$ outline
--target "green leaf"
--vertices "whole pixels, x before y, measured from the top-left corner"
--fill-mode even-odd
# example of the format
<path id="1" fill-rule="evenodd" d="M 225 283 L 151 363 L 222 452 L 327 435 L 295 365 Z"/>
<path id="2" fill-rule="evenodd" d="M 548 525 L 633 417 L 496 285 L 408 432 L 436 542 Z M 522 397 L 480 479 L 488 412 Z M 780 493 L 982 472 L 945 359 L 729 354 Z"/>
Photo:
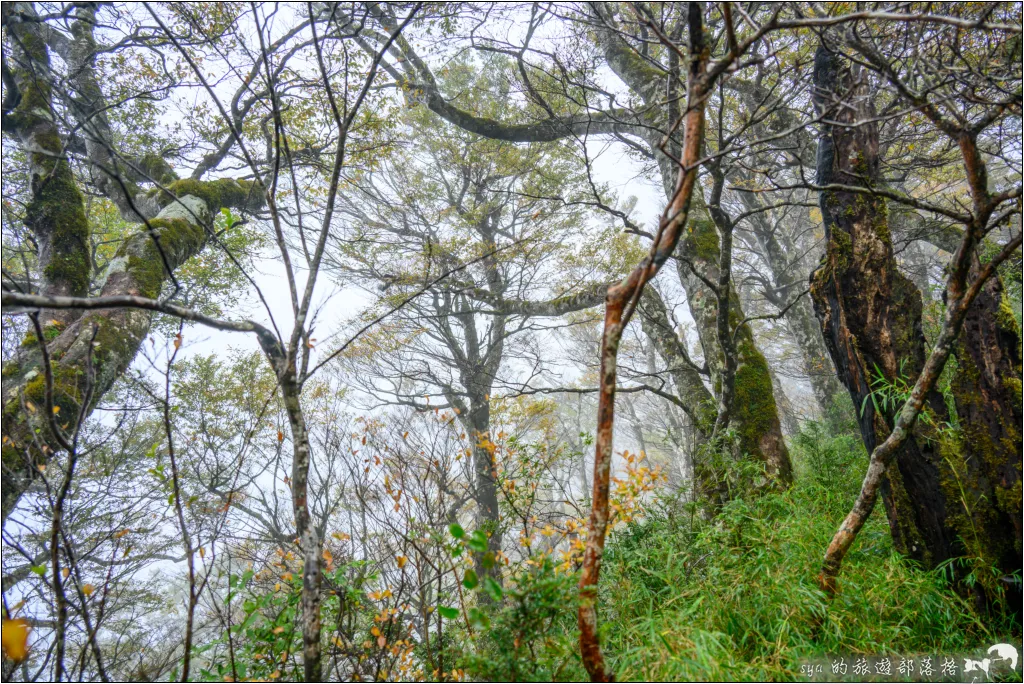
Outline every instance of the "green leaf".
<path id="1" fill-rule="evenodd" d="M 469 609 L 468 614 L 470 622 L 473 626 L 482 629 L 488 629 L 490 625 L 490 621 L 488 616 L 484 612 L 479 609 L 474 607 Z"/>
<path id="2" fill-rule="evenodd" d="M 457 619 L 459 615 L 459 610 L 456 608 L 445 606 L 438 606 L 437 610 L 442 617 L 449 620 L 453 619 Z"/>
<path id="3" fill-rule="evenodd" d="M 454 523 L 449 526 L 449 530 L 453 537 L 457 539 L 461 539 L 466 535 L 465 530 L 461 526 L 456 523 Z"/>
<path id="4" fill-rule="evenodd" d="M 486 534 L 479 530 L 475 530 L 467 544 L 471 550 L 479 553 L 483 553 L 487 552 L 488 546 L 488 540 Z"/>
<path id="5" fill-rule="evenodd" d="M 40 576 L 44 576 L 46 573 L 46 565 L 35 565 L 30 568 L 32 572 Z"/>
<path id="6" fill-rule="evenodd" d="M 473 569 L 468 569 L 464 575 L 463 584 L 466 589 L 472 590 L 478 585 L 479 581 L 477 575 Z"/>
<path id="7" fill-rule="evenodd" d="M 483 585 L 485 592 L 495 601 L 501 601 L 503 597 L 503 590 L 500 584 L 492 577 L 486 577 L 484 580 Z"/>

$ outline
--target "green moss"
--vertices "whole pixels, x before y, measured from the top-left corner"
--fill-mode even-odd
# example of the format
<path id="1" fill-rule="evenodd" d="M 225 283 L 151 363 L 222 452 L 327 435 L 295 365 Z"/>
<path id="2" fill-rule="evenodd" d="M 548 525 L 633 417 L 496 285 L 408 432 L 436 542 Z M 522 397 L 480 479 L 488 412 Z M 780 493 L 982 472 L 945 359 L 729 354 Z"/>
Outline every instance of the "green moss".
<path id="1" fill-rule="evenodd" d="M 161 206 L 166 206 L 175 200 L 190 195 L 200 198 L 206 205 L 212 216 L 217 213 L 224 207 L 233 207 L 254 209 L 262 203 L 262 194 L 257 183 L 226 178 L 207 181 L 202 181 L 189 178 L 174 181 L 166 185 L 166 190 L 157 190 L 155 194 Z"/>
<path id="2" fill-rule="evenodd" d="M 849 234 L 845 231 L 837 226 L 833 226 L 830 232 L 830 239 L 828 249 L 829 254 L 828 257 L 833 265 L 835 271 L 834 275 L 838 277 L 844 273 L 849 265 L 852 254 L 852 240 Z"/>
<path id="3" fill-rule="evenodd" d="M 83 371 L 78 368 L 56 365 L 52 367 L 53 381 L 53 405 L 58 408 L 62 420 L 73 420 L 79 409 L 84 387 Z M 46 384 L 44 372 L 39 371 L 24 387 L 22 391 L 25 400 L 32 402 L 38 413 L 44 410 L 46 395 Z"/>
<path id="4" fill-rule="evenodd" d="M 741 332 L 737 347 L 738 363 L 734 386 L 735 390 L 734 399 L 735 422 L 743 451 L 763 461 L 766 455 L 762 453 L 761 441 L 763 436 L 777 430 L 777 409 L 774 398 L 772 382 L 766 359 L 757 348 L 749 331 L 746 327 Z"/>
<path id="5" fill-rule="evenodd" d="M 174 268 L 201 249 L 205 241 L 206 236 L 203 228 L 183 218 L 158 218 L 149 220 L 149 225 L 161 245 L 159 249 L 150 233 L 140 234 L 128 242 L 119 251 L 116 257 L 126 259 L 126 270 L 135 282 L 140 296 L 155 298 L 159 296 L 163 283 L 167 276 L 163 256 L 167 257 L 169 265 Z"/>
<path id="6" fill-rule="evenodd" d="M 1012 332 L 1019 338 L 1021 335 L 1021 330 L 1010 299 L 1004 291 L 997 311 L 996 320 L 1001 329 Z"/>
<path id="7" fill-rule="evenodd" d="M 67 162 L 61 159 L 54 163 L 51 159 L 49 164 L 50 170 L 45 179 L 33 178 L 33 196 L 27 208 L 25 223 L 40 239 L 49 243 L 51 256 L 43 269 L 45 279 L 50 283 L 60 286 L 71 296 L 85 296 L 88 292 L 92 266 L 88 242 L 90 232 L 82 198 Z"/>
<path id="8" fill-rule="evenodd" d="M 718 260 L 720 248 L 718 234 L 714 224 L 711 220 L 703 218 L 694 218 L 689 224 L 683 244 L 684 253 L 690 257 L 709 262 L 714 262 Z"/>
<path id="9" fill-rule="evenodd" d="M 155 181 L 163 185 L 171 184 L 178 180 L 178 176 L 171 166 L 160 155 L 153 153 L 145 153 L 139 161 L 138 165 L 140 170 L 146 177 Z"/>

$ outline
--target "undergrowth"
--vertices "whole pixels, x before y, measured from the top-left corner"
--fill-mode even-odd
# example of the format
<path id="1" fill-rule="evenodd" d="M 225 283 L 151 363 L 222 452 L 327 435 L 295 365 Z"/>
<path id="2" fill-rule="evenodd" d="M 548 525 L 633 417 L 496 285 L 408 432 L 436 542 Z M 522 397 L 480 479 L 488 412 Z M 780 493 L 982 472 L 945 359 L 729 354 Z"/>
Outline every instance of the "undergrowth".
<path id="1" fill-rule="evenodd" d="M 660 501 L 645 519 L 619 530 L 610 540 L 601 579 L 602 646 L 619 680 L 769 681 L 802 679 L 800 666 L 831 655 L 971 655 L 975 657 L 996 642 L 1020 643 L 1020 624 L 1013 618 L 981 618 L 949 587 L 940 572 L 925 572 L 894 552 L 883 511 L 876 510 L 844 562 L 839 595 L 830 602 L 815 584 L 823 552 L 857 493 L 868 458 L 855 434 L 833 436 L 823 427 L 811 424 L 792 443 L 799 478 L 789 491 L 733 500 L 710 523 L 678 501 Z M 515 602 L 492 616 L 490 632 L 468 651 L 463 663 L 467 678 L 493 680 L 585 680 L 576 649 L 574 576 L 556 575 L 544 564 L 525 581 L 537 612 Z"/>

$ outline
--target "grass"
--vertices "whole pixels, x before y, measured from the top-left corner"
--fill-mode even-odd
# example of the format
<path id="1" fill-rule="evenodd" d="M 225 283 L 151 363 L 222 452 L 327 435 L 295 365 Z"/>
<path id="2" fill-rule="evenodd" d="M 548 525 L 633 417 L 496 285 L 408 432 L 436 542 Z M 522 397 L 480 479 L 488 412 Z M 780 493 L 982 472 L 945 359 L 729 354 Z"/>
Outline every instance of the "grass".
<path id="1" fill-rule="evenodd" d="M 823 552 L 855 496 L 868 459 L 856 436 L 831 437 L 822 427 L 812 426 L 793 442 L 799 477 L 790 491 L 731 502 L 713 522 L 706 522 L 671 501 L 661 502 L 646 519 L 616 533 L 609 544 L 601 580 L 600 605 L 604 650 L 619 680 L 785 681 L 803 678 L 801 665 L 833 655 L 858 656 L 948 655 L 980 657 L 989 646 L 1004 641 L 1020 646 L 1020 623 L 1013 618 L 982 619 L 949 587 L 940 572 L 925 572 L 894 552 L 882 507 L 873 514 L 844 563 L 839 594 L 831 603 L 815 584 Z M 550 648 L 561 643 L 570 649 L 575 637 L 575 607 L 564 601 L 562 612 L 552 620 L 544 639 L 546 656 L 534 659 L 532 669 L 516 671 L 516 679 L 586 679 L 577 655 Z M 491 666 L 468 672 L 476 678 L 498 679 L 497 659 L 490 659 Z"/>

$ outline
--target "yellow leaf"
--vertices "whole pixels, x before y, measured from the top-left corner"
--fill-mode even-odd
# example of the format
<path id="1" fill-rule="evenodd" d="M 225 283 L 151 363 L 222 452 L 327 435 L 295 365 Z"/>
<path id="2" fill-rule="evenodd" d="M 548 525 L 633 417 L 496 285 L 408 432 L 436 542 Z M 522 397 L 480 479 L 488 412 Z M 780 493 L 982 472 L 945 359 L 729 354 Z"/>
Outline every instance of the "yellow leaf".
<path id="1" fill-rule="evenodd" d="M 279 582 L 274 585 L 274 590 L 275 592 L 279 592 L 281 589 L 282 584 Z"/>
<path id="2" fill-rule="evenodd" d="M 26 407 L 29 411 L 33 413 L 36 412 L 36 408 L 34 404 L 30 401 L 26 401 Z"/>
<path id="3" fill-rule="evenodd" d="M 66 579 L 69 576 L 70 572 L 69 568 L 66 568 L 66 567 L 61 569 L 61 573 L 62 577 Z"/>
<path id="4" fill-rule="evenodd" d="M 59 414 L 60 410 L 60 407 L 58 406 L 54 406 L 52 410 L 52 411 L 54 415 Z"/>
<path id="5" fill-rule="evenodd" d="M 175 336 L 173 343 L 175 349 L 179 349 L 182 343 L 182 336 L 180 333 Z"/>
<path id="6" fill-rule="evenodd" d="M 15 619 L 2 619 L 2 649 L 5 656 L 11 660 L 17 662 L 24 660 L 28 652 L 28 637 L 31 630 L 27 621 L 21 618 Z"/>
<path id="7" fill-rule="evenodd" d="M 91 584 L 84 584 L 82 587 L 82 591 L 85 596 L 90 596 L 95 591 L 95 587 Z"/>
<path id="8" fill-rule="evenodd" d="M 381 632 L 377 626 L 373 626 L 371 630 L 371 634 L 375 636 L 381 636 Z"/>
<path id="9" fill-rule="evenodd" d="M 404 567 L 407 562 L 407 557 L 403 556 L 397 556 L 396 559 L 399 569 L 404 568 Z"/>
<path id="10" fill-rule="evenodd" d="M 201 559 L 205 557 L 205 549 L 204 547 L 200 547 L 198 551 L 199 551 L 199 555 Z"/>
<path id="11" fill-rule="evenodd" d="M 124 529 L 112 535 L 114 539 L 120 539 L 129 534 L 130 533 L 130 529 Z"/>

